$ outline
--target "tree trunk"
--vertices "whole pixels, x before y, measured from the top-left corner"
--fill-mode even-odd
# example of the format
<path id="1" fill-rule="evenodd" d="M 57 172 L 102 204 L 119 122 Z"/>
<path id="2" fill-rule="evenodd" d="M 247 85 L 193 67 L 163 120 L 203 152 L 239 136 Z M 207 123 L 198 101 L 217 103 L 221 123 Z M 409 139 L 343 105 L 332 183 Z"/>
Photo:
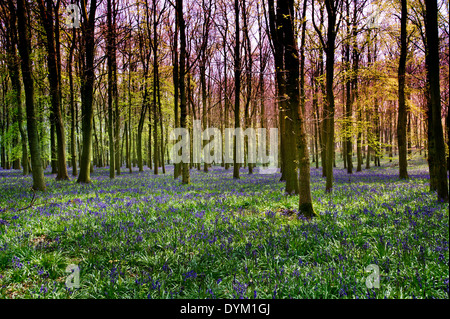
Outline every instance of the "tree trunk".
<path id="1" fill-rule="evenodd" d="M 173 43 L 173 57 L 172 61 L 173 69 L 173 75 L 174 97 L 174 127 L 177 128 L 179 127 L 179 68 L 178 45 L 178 34 L 179 28 L 178 23 L 176 23 L 174 36 Z M 181 174 L 181 167 L 180 163 L 174 163 L 174 179 L 177 179 Z M 176 141 L 179 142 L 179 139 Z"/>
<path id="2" fill-rule="evenodd" d="M 55 131 L 55 124 L 53 118 L 53 112 L 54 111 L 50 110 L 49 118 L 50 126 L 50 158 L 51 170 L 51 174 L 57 174 L 58 171 L 57 166 L 57 149 Z"/>
<path id="3" fill-rule="evenodd" d="M 176 0 L 176 4 L 177 20 L 180 33 L 180 51 L 179 74 L 180 103 L 180 124 L 181 128 L 187 128 L 187 116 L 185 82 L 185 73 L 186 48 L 185 21 L 183 15 L 183 0 Z M 189 184 L 190 182 L 189 162 L 182 161 L 182 184 Z"/>
<path id="4" fill-rule="evenodd" d="M 108 90 L 108 126 L 109 148 L 109 176 L 112 180 L 115 176 L 115 154 L 114 131 L 113 111 L 114 93 L 114 75 L 113 62 L 115 59 L 113 47 L 114 45 L 114 34 L 112 22 L 112 0 L 108 0 L 107 3 L 107 56 Z"/>
<path id="5" fill-rule="evenodd" d="M 159 121 L 161 139 L 160 140 L 160 156 L 159 154 L 161 166 L 163 174 L 165 174 L 166 173 L 164 159 L 164 150 L 166 145 L 167 145 L 164 141 L 163 119 L 162 115 L 161 104 L 161 98 L 160 81 L 160 77 L 158 72 L 157 77 L 157 97 Z"/>
<path id="6" fill-rule="evenodd" d="M 227 20 L 225 16 L 225 29 L 223 35 L 223 48 L 224 52 L 223 53 L 224 75 L 224 114 L 225 126 L 228 127 L 229 123 L 229 111 L 228 90 L 228 83 L 227 78 L 228 80 L 227 69 L 227 44 L 228 22 L 228 18 Z M 224 169 L 227 170 L 229 169 L 229 164 L 228 159 L 227 161 L 224 165 Z M 224 147 L 223 150 L 225 149 Z"/>
<path id="7" fill-rule="evenodd" d="M 315 139 L 314 137 L 315 151 L 315 164 L 317 170 L 319 167 L 319 145 L 321 144 L 321 140 L 319 119 L 319 112 L 318 99 L 319 89 L 318 84 L 314 78 L 314 73 L 311 78 L 311 85 L 313 88 L 313 96 L 312 103 L 314 118 L 314 133 Z"/>
<path id="8" fill-rule="evenodd" d="M 339 2 L 335 2 L 330 0 L 326 0 L 325 2 L 328 18 L 326 52 L 326 98 L 327 98 L 325 118 L 324 120 L 327 138 L 326 143 L 326 192 L 331 192 L 333 185 L 333 174 L 334 152 L 334 119 L 335 105 L 333 88 L 334 70 L 335 41 L 336 37 L 336 19 Z"/>
<path id="9" fill-rule="evenodd" d="M 157 88 L 158 68 L 158 44 L 157 31 L 156 8 L 156 0 L 153 0 L 153 44 L 152 42 L 153 50 L 153 125 L 154 161 L 154 174 L 158 176 L 159 157 L 159 153 L 158 148 L 163 146 L 158 144 L 158 129 L 157 124 L 158 126 L 157 105 L 157 92 L 158 88 Z"/>
<path id="10" fill-rule="evenodd" d="M 244 109 L 244 126 L 243 130 L 245 130 L 251 126 L 250 109 L 252 97 L 252 80 L 253 72 L 252 74 L 253 62 L 251 48 L 251 44 L 249 36 L 248 19 L 248 12 L 246 8 L 245 0 L 243 0 L 243 23 L 244 21 L 243 29 L 245 54 L 246 72 L 246 99 Z M 248 166 L 248 170 L 249 174 L 253 173 L 253 163 L 250 162 L 249 151 L 249 145 L 248 136 L 246 135 L 244 140 L 245 154 L 246 154 L 244 158 Z"/>
<path id="11" fill-rule="evenodd" d="M 145 118 L 146 113 L 148 106 L 148 93 L 147 88 L 145 83 L 144 85 L 144 95 L 138 125 L 138 129 L 136 139 L 137 160 L 138 164 L 139 172 L 143 172 L 143 164 L 142 145 L 142 135 Z"/>
<path id="12" fill-rule="evenodd" d="M 23 126 L 23 115 L 21 95 L 21 88 L 19 68 L 20 62 L 17 55 L 16 50 L 18 44 L 16 22 L 17 22 L 15 6 L 13 0 L 8 0 L 9 16 L 7 27 L 9 31 L 6 38 L 7 64 L 12 85 L 14 104 L 17 109 L 17 115 L 16 117 L 21 138 L 22 154 L 22 163 L 23 175 L 28 175 L 29 171 L 28 162 L 27 135 Z"/>
<path id="13" fill-rule="evenodd" d="M 284 123 L 285 127 L 285 163 L 284 168 L 286 171 L 286 194 L 299 194 L 299 189 L 298 164 L 297 164 L 299 152 L 290 151 L 299 147 L 297 141 L 299 137 L 299 123 L 298 118 L 300 98 L 299 95 L 299 61 L 296 42 L 294 39 L 292 19 L 294 19 L 293 3 L 289 2 L 277 1 L 277 8 L 280 26 L 284 33 L 284 71 L 286 75 L 286 83 L 285 94 L 282 98 L 286 99 L 285 108 L 285 119 Z M 308 147 L 306 145 L 301 147 Z"/>
<path id="14" fill-rule="evenodd" d="M 76 146 L 76 130 L 75 126 L 77 121 L 75 114 L 75 110 L 76 106 L 75 104 L 74 89 L 73 75 L 72 70 L 72 65 L 73 57 L 76 41 L 76 35 L 75 28 L 73 28 L 72 33 L 72 42 L 70 48 L 67 65 L 68 70 L 69 82 L 70 106 L 71 123 L 70 132 L 70 145 L 72 173 L 73 177 L 78 175 L 77 163 Z"/>
<path id="15" fill-rule="evenodd" d="M 352 83 L 352 79 L 356 74 L 352 74 L 346 77 L 345 86 L 345 127 L 345 139 L 344 143 L 345 147 L 345 152 L 344 156 L 347 167 L 347 173 L 352 175 L 353 171 L 352 154 L 353 149 L 352 142 L 352 99 L 351 101 L 352 94 L 351 89 Z M 346 71 L 350 74 L 351 67 L 350 56 L 350 37 L 352 33 L 350 29 L 350 5 L 348 0 L 346 2 L 346 17 L 347 37 L 349 38 L 346 42 L 344 47 Z M 355 27 L 353 25 L 352 31 Z"/>
<path id="16" fill-rule="evenodd" d="M 300 172 L 299 177 L 299 212 L 308 218 L 312 218 L 314 216 L 314 212 L 312 202 L 310 183 L 310 161 L 307 143 L 306 125 L 305 96 L 305 78 L 304 69 L 305 65 L 304 60 L 306 24 L 306 18 L 307 0 L 304 0 L 302 14 L 302 19 L 303 23 L 302 28 L 300 62 L 300 106 L 298 114 L 299 138 L 297 142 Z M 293 74 L 295 76 L 291 79 L 297 83 L 299 81 L 295 79 L 296 74 L 295 71 L 298 70 L 298 55 L 296 51 L 297 46 L 295 37 L 293 31 L 289 35 L 290 40 L 287 52 L 287 61 L 292 60 Z M 293 21 L 294 1 L 291 0 L 290 7 L 290 30 L 293 30 L 294 25 Z"/>
<path id="17" fill-rule="evenodd" d="M 43 168 L 41 159 L 41 155 L 34 103 L 34 83 L 32 75 L 32 65 L 30 57 L 31 45 L 29 34 L 29 30 L 26 4 L 26 0 L 17 0 L 17 7 L 18 33 L 19 40 L 18 43 L 18 47 L 21 58 L 21 62 L 22 76 L 24 85 L 26 102 L 27 126 L 28 140 L 31 158 L 32 173 L 33 179 L 33 189 L 36 190 L 45 191 L 45 184 Z"/>
<path id="18" fill-rule="evenodd" d="M 91 0 L 89 13 L 88 17 L 86 10 L 81 10 L 83 13 L 83 20 L 82 27 L 84 30 L 83 34 L 84 58 L 81 86 L 82 116 L 82 152 L 80 160 L 80 171 L 77 183 L 90 183 L 91 158 L 92 146 L 92 132 L 93 110 L 93 92 L 95 76 L 94 70 L 95 42 L 95 15 L 97 7 L 97 0 Z M 84 9 L 86 9 L 86 3 L 82 1 Z"/>
<path id="19" fill-rule="evenodd" d="M 112 73 L 113 79 L 112 86 L 112 90 L 114 101 L 115 110 L 114 111 L 114 123 L 115 125 L 113 135 L 114 133 L 114 167 L 118 176 L 121 172 L 121 161 L 120 124 L 121 126 L 120 117 L 119 103 L 118 84 L 117 66 L 116 49 L 116 36 L 117 38 L 116 29 L 116 1 L 114 0 L 112 2 L 112 14 L 111 37 L 111 55 Z"/>
<path id="20" fill-rule="evenodd" d="M 400 60 L 398 70 L 398 99 L 399 103 L 398 110 L 398 116 L 397 135 L 399 154 L 399 179 L 408 179 L 407 164 L 407 148 L 406 129 L 407 113 L 405 97 L 405 79 L 406 69 L 407 47 L 407 0 L 401 0 L 401 32 L 400 39 L 401 43 L 400 48 Z"/>
<path id="21" fill-rule="evenodd" d="M 55 28 L 53 20 L 54 20 L 53 11 L 53 1 L 49 0 L 46 0 L 44 5 L 44 0 L 39 0 L 39 7 L 42 20 L 46 35 L 47 62 L 48 64 L 48 76 L 50 87 L 51 103 L 52 107 L 51 112 L 51 122 L 53 123 L 57 141 L 57 146 L 56 150 L 57 154 L 57 180 L 68 180 L 69 178 L 66 165 L 66 145 L 64 127 L 61 111 L 60 67 L 58 65 L 58 48 L 59 44 L 54 40 L 58 39 L 59 28 Z M 56 9 L 56 14 L 59 12 Z"/>
<path id="22" fill-rule="evenodd" d="M 236 30 L 235 35 L 235 46 L 234 57 L 235 79 L 235 93 L 234 120 L 234 125 L 235 129 L 240 127 L 240 104 L 241 76 L 241 68 L 240 45 L 240 9 L 239 0 L 234 0 L 235 20 L 235 26 Z M 240 179 L 239 170 L 240 166 L 238 162 L 238 153 L 237 146 L 238 136 L 234 135 L 233 160 L 233 179 Z"/>
<path id="23" fill-rule="evenodd" d="M 439 42 L 437 16 L 437 0 L 425 0 L 426 10 L 425 24 L 426 30 L 426 60 L 429 107 L 431 108 L 432 126 L 427 128 L 432 132 L 432 137 L 434 141 L 434 164 L 435 166 L 434 170 L 436 174 L 437 197 L 439 201 L 445 202 L 449 201 L 447 170 L 445 156 L 445 148 L 442 124 L 442 114 L 440 96 L 439 67 Z"/>

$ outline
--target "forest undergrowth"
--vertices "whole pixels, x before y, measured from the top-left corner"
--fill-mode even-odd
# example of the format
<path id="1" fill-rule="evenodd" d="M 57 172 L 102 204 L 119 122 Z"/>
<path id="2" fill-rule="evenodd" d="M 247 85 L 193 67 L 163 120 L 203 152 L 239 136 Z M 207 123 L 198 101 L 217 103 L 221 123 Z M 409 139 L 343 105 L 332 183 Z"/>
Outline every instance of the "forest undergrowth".
<path id="1" fill-rule="evenodd" d="M 169 166 L 166 175 L 155 176 L 147 168 L 143 172 L 123 173 L 110 181 L 107 168 L 96 168 L 89 186 L 70 181 L 56 181 L 53 174 L 46 173 L 47 192 L 30 192 L 31 176 L 23 177 L 20 171 L 0 169 L 0 298 L 305 298 L 449 298 L 449 205 L 436 202 L 436 194 L 430 193 L 427 166 L 423 161 L 414 160 L 409 168 L 409 181 L 398 180 L 398 168 L 385 161 L 382 166 L 349 175 L 342 169 L 334 169 L 335 183 L 332 195 L 325 193 L 325 182 L 320 169 L 311 169 L 312 196 L 317 218 L 308 221 L 297 213 L 298 196 L 286 196 L 279 175 L 247 174 L 247 169 L 241 169 L 241 179 L 233 180 L 232 171 L 216 166 L 207 173 L 192 168 L 190 186 L 173 180 L 173 167 Z M 380 287 L 367 288 L 366 279 L 372 273 L 364 271 L 368 265 L 377 265 L 380 271 Z M 79 288 L 67 286 L 67 265 L 78 265 Z"/>

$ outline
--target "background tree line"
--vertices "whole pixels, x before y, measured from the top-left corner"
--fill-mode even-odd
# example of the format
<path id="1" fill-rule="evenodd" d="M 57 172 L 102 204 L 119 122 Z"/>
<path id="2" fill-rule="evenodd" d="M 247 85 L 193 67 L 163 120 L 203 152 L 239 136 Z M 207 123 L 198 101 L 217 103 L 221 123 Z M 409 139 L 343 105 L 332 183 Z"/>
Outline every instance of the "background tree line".
<path id="1" fill-rule="evenodd" d="M 193 120 L 201 120 L 202 128 L 217 127 L 223 132 L 226 127 L 279 128 L 279 163 L 287 194 L 299 194 L 300 210 L 309 217 L 313 214 L 309 182 L 310 165 L 321 167 L 328 193 L 333 190 L 333 168 L 339 155 L 349 174 L 380 165 L 380 158 L 398 159 L 399 178 L 408 178 L 408 158 L 416 153 L 427 158 L 430 171 L 430 190 L 436 191 L 440 200 L 448 201 L 449 137 L 449 10 L 448 1 L 414 0 L 376 1 L 338 0 L 261 1 L 253 0 L 218 1 L 204 0 L 103 0 L 54 1 L 0 0 L 0 157 L 2 169 L 22 169 L 24 175 L 32 173 L 34 190 L 45 190 L 44 168 L 50 166 L 57 179 L 66 180 L 72 175 L 79 183 L 88 183 L 95 167 L 109 166 L 110 179 L 124 170 L 142 172 L 147 165 L 157 176 L 171 161 L 169 134 L 174 127 L 192 128 Z M 205 162 L 202 167 L 192 161 L 175 165 L 173 176 L 188 185 L 190 168 L 209 170 Z M 75 4 L 80 10 L 80 27 L 67 26 L 68 4 Z M 241 173 L 234 142 L 233 178 L 238 179 Z M 247 158 L 243 165 L 252 175 L 254 166 Z M 230 165 L 222 161 L 221 165 L 228 170 Z M 250 147 L 246 138 L 244 153 Z"/>

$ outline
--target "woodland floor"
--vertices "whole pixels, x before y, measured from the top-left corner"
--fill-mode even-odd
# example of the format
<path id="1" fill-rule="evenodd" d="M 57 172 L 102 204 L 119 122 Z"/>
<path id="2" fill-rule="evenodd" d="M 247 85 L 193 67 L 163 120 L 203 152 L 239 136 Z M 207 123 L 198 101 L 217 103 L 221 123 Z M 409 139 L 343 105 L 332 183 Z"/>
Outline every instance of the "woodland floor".
<path id="1" fill-rule="evenodd" d="M 280 175 L 248 175 L 246 169 L 241 169 L 241 180 L 233 180 L 231 171 L 216 166 L 207 173 L 191 169 L 191 185 L 185 187 L 173 179 L 173 167 L 169 166 L 165 175 L 154 176 L 148 168 L 140 173 L 122 168 L 122 174 L 110 181 L 108 168 L 96 168 L 90 185 L 80 185 L 72 181 L 55 181 L 54 176 L 46 172 L 47 192 L 37 193 L 32 207 L 22 210 L 32 201 L 31 176 L 23 177 L 20 171 L 0 169 L 0 298 L 300 298 L 449 298 L 449 205 L 436 202 L 436 194 L 429 192 L 427 164 L 423 158 L 416 157 L 409 162 L 409 181 L 398 180 L 398 168 L 386 160 L 382 160 L 382 166 L 350 175 L 341 167 L 334 170 L 335 181 L 333 194 L 325 194 L 325 182 L 320 169 L 311 169 L 312 194 L 317 217 L 310 222 L 297 215 L 298 196 L 284 196 L 284 183 L 279 181 Z M 364 269 L 371 264 L 377 265 L 381 271 L 380 288 L 366 288 L 366 278 L 371 274 Z M 68 264 L 79 265 L 79 288 L 67 288 Z"/>

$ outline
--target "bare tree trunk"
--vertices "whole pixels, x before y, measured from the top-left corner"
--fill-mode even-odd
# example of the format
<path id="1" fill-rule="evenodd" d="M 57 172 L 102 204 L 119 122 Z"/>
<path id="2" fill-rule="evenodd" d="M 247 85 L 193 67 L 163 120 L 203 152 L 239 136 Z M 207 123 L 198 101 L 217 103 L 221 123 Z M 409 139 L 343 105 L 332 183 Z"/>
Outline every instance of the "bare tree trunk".
<path id="1" fill-rule="evenodd" d="M 244 129 L 251 127 L 250 108 L 252 97 L 252 74 L 253 62 L 251 48 L 251 44 L 249 36 L 248 23 L 248 14 L 246 5 L 245 0 L 243 0 L 243 23 L 244 21 L 243 30 L 244 39 L 245 47 L 244 45 L 245 50 L 246 76 L 246 100 L 244 108 Z M 245 148 L 245 161 L 248 166 L 249 174 L 253 174 L 253 163 L 250 163 L 249 158 L 249 147 L 248 136 L 245 136 L 244 146 Z"/>
<path id="2" fill-rule="evenodd" d="M 438 42 L 439 44 L 437 17 L 437 0 L 425 0 L 426 10 L 425 24 L 426 28 L 426 39 L 427 43 L 426 48 L 426 59 L 427 73 L 429 108 L 431 108 L 432 126 L 427 128 L 431 131 L 434 142 L 434 161 L 436 177 L 437 199 L 443 202 L 449 202 L 447 171 L 445 156 L 445 148 L 442 124 L 442 115 L 440 95 L 439 68 L 439 59 Z"/>
<path id="3" fill-rule="evenodd" d="M 116 171 L 117 175 L 120 175 L 121 163 L 120 136 L 120 124 L 121 126 L 120 117 L 119 105 L 118 84 L 117 72 L 116 43 L 116 17 L 117 13 L 116 8 L 116 1 L 112 0 L 112 6 L 111 41 L 111 55 L 112 73 L 113 79 L 112 86 L 115 110 L 114 111 L 114 121 L 115 125 L 114 130 L 114 167 Z"/>
<path id="4" fill-rule="evenodd" d="M 76 32 L 74 27 L 72 33 L 72 41 L 69 53 L 67 66 L 68 66 L 70 103 L 71 124 L 70 135 L 70 147 L 72 167 L 72 175 L 77 177 L 78 173 L 77 165 L 76 142 L 76 127 L 75 127 L 77 120 L 75 114 L 75 110 L 76 106 L 75 104 L 74 89 L 74 85 L 72 69 L 72 65 L 73 57 L 76 41 Z"/>
<path id="5" fill-rule="evenodd" d="M 176 23 L 174 36 L 173 41 L 173 56 L 172 60 L 173 68 L 173 75 L 174 97 L 174 127 L 177 128 L 179 127 L 179 67 L 178 44 L 178 34 L 179 28 L 178 23 Z M 174 163 L 174 179 L 177 179 L 181 174 L 181 168 L 180 163 Z M 176 141 L 179 142 L 179 139 Z"/>
<path id="6" fill-rule="evenodd" d="M 400 39 L 401 43 L 400 52 L 400 60 L 398 70 L 398 99 L 399 103 L 398 110 L 398 117 L 397 134 L 399 154 L 399 179 L 408 179 L 407 164 L 407 146 L 406 131 L 407 111 L 405 97 L 405 79 L 406 69 L 407 47 L 407 0 L 401 0 L 401 32 Z"/>
<path id="7" fill-rule="evenodd" d="M 82 0 L 83 24 L 82 22 L 83 33 L 84 59 L 81 86 L 82 114 L 82 154 L 80 160 L 80 173 L 77 182 L 80 183 L 90 183 L 91 158 L 92 146 L 93 97 L 93 92 L 95 76 L 94 70 L 95 28 L 95 15 L 97 7 L 97 0 L 91 0 L 89 14 L 88 16 L 86 5 L 86 1 Z"/>
<path id="8" fill-rule="evenodd" d="M 21 93 L 21 88 L 19 68 L 20 61 L 17 55 L 16 50 L 18 43 L 16 21 L 17 23 L 16 11 L 14 3 L 12 0 L 8 0 L 9 16 L 8 15 L 7 27 L 9 31 L 6 35 L 7 64 L 12 85 L 13 92 L 13 102 L 17 110 L 17 114 L 16 118 L 21 138 L 22 154 L 22 163 L 23 175 L 28 175 L 29 171 L 28 162 L 27 135 L 23 126 L 23 115 Z M 3 162 L 1 167 L 4 167 Z"/>
<path id="9" fill-rule="evenodd" d="M 318 84 L 315 79 L 315 77 L 314 73 L 311 77 L 311 85 L 313 88 L 313 98 L 312 103 L 314 118 L 314 133 L 315 139 L 314 137 L 315 151 L 315 164 L 317 170 L 319 167 L 319 145 L 321 145 L 321 136 L 320 131 L 319 116 L 319 112 L 318 99 L 319 89 Z"/>
<path id="10" fill-rule="evenodd" d="M 114 69 L 113 64 L 115 59 L 113 45 L 114 47 L 114 34 L 112 22 L 113 9 L 112 6 L 112 0 L 108 0 L 107 3 L 107 56 L 108 90 L 108 125 L 109 147 L 109 176 L 112 180 L 115 176 L 115 155 L 114 132 L 113 112 L 114 94 Z"/>
<path id="11" fill-rule="evenodd" d="M 305 65 L 304 60 L 306 24 L 306 18 L 307 0 L 304 0 L 302 14 L 302 19 L 303 23 L 302 28 L 300 62 L 300 105 L 298 119 L 299 133 L 299 137 L 297 144 L 299 159 L 300 172 L 299 177 L 299 212 L 308 218 L 312 218 L 314 216 L 314 212 L 312 202 L 310 183 L 310 161 L 307 143 L 306 125 L 305 96 L 305 78 L 304 69 Z M 298 70 L 298 59 L 298 55 L 296 51 L 296 41 L 293 31 L 288 38 L 290 39 L 288 48 L 286 61 L 288 62 L 291 58 L 293 69 Z M 290 7 L 290 20 L 291 30 L 293 30 L 293 13 L 294 9 L 293 0 L 291 0 Z M 298 83 L 295 72 L 294 74 L 293 80 Z"/>
<path id="12" fill-rule="evenodd" d="M 346 95 L 345 104 L 345 137 L 344 146 L 345 152 L 344 157 L 347 167 L 347 173 L 352 175 L 353 171 L 352 154 L 353 149 L 352 142 L 352 127 L 353 123 L 352 118 L 352 91 L 351 93 L 352 85 L 352 77 L 356 76 L 352 73 L 349 77 L 348 75 L 345 82 L 345 97 Z M 345 55 L 345 63 L 347 72 L 350 74 L 351 65 L 350 56 L 350 37 L 355 26 L 353 24 L 352 31 L 350 28 L 350 5 L 349 0 L 346 0 L 346 21 L 347 35 L 348 39 L 345 44 L 344 49 Z"/>
<path id="13" fill-rule="evenodd" d="M 224 61 L 223 59 L 224 67 L 224 108 L 225 116 L 224 114 L 225 125 L 228 126 L 229 122 L 229 111 L 228 90 L 228 85 L 227 64 L 228 66 L 227 59 L 227 42 L 228 24 L 228 20 L 225 16 L 225 29 L 223 35 L 223 51 L 224 49 L 223 55 Z M 229 169 L 229 165 L 228 160 L 224 165 L 224 169 L 227 170 Z"/>
<path id="14" fill-rule="evenodd" d="M 334 119 L 335 105 L 333 88 L 334 68 L 334 62 L 335 48 L 337 11 L 340 5 L 341 1 L 337 1 L 325 0 L 325 4 L 328 16 L 326 51 L 326 88 L 327 96 L 325 124 L 327 138 L 326 143 L 326 192 L 331 192 L 333 185 L 333 173 L 334 151 Z"/>
<path id="15" fill-rule="evenodd" d="M 179 74 L 180 102 L 180 124 L 181 128 L 187 128 L 187 116 L 185 82 L 185 76 L 186 48 L 185 21 L 183 15 L 183 0 L 176 0 L 177 21 L 180 33 L 180 51 Z M 190 182 L 189 162 L 182 161 L 182 184 L 189 184 Z"/>
<path id="16" fill-rule="evenodd" d="M 235 49 L 234 54 L 235 82 L 235 91 L 234 122 L 234 127 L 239 129 L 240 125 L 240 104 L 241 76 L 241 68 L 240 45 L 240 7 L 239 0 L 234 0 L 235 20 L 235 26 L 236 30 L 235 35 Z M 234 135 L 233 160 L 233 179 L 240 179 L 239 170 L 240 166 L 238 162 L 237 137 L 238 136 Z"/>
<path id="17" fill-rule="evenodd" d="M 157 123 L 158 125 L 157 106 L 157 80 L 159 71 L 158 70 L 158 50 L 157 23 L 156 10 L 157 12 L 156 4 L 156 0 L 153 0 L 153 39 L 152 43 L 153 51 L 153 127 L 154 159 L 154 174 L 158 176 L 159 156 L 159 152 L 158 148 L 163 146 L 158 144 L 158 130 Z"/>
<path id="18" fill-rule="evenodd" d="M 129 65 L 128 82 L 128 121 L 126 122 L 126 126 L 125 130 L 126 134 L 126 157 L 127 169 L 128 167 L 130 173 L 132 173 L 131 152 L 132 142 L 132 131 L 131 126 L 132 128 L 131 115 L 131 109 L 132 105 L 131 90 L 132 86 L 131 85 L 131 69 L 132 71 L 131 62 L 131 57 L 132 55 L 130 51 L 129 55 L 129 59 L 128 61 Z"/>
<path id="19" fill-rule="evenodd" d="M 26 103 L 27 125 L 28 140 L 31 158 L 32 173 L 33 179 L 33 189 L 43 191 L 45 191 L 45 184 L 38 133 L 34 101 L 34 83 L 32 75 L 32 65 L 30 57 L 31 45 L 29 35 L 29 30 L 26 5 L 26 0 L 17 0 L 17 7 L 18 33 L 18 48 L 21 59 L 21 63 L 22 75 L 25 92 Z"/>
<path id="20" fill-rule="evenodd" d="M 166 172 L 165 170 L 164 155 L 164 147 L 167 143 L 164 143 L 164 139 L 163 120 L 161 106 L 161 100 L 160 81 L 160 77 L 158 72 L 157 79 L 157 90 L 158 106 L 159 122 L 161 139 L 160 144 L 160 161 L 163 174 L 167 173 Z"/>
<path id="21" fill-rule="evenodd" d="M 148 106 L 148 93 L 147 88 L 145 83 L 144 86 L 144 95 L 138 125 L 138 129 L 136 139 L 136 143 L 137 159 L 139 171 L 142 172 L 143 170 L 143 165 L 142 144 L 142 135 L 145 118 L 146 113 Z"/>
<path id="22" fill-rule="evenodd" d="M 59 38 L 55 33 L 59 33 L 59 29 L 54 27 L 53 1 L 49 0 L 46 0 L 44 5 L 44 0 L 39 0 L 39 7 L 42 20 L 46 35 L 47 62 L 48 64 L 48 75 L 50 87 L 51 101 L 52 108 L 51 113 L 51 120 L 56 134 L 57 144 L 56 153 L 57 151 L 57 180 L 68 180 L 69 178 L 66 165 L 66 150 L 64 126 L 61 111 L 60 69 L 58 65 L 58 58 L 57 54 L 59 43 L 56 43 L 55 39 Z M 56 9 L 56 14 L 59 12 Z"/>

